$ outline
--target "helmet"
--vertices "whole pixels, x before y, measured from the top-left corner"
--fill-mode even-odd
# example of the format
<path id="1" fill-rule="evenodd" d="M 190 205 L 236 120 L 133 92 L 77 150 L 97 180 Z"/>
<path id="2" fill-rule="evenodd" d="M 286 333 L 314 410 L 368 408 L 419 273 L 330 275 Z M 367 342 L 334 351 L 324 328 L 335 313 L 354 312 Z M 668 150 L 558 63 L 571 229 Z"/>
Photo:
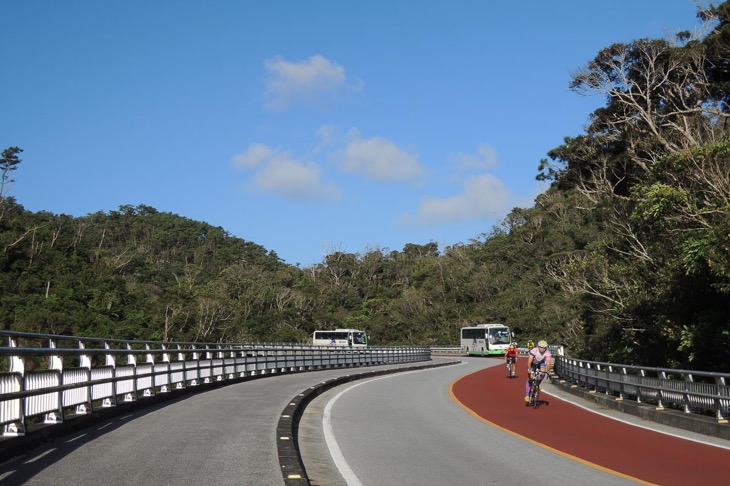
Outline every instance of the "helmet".
<path id="1" fill-rule="evenodd" d="M 510 343 L 509 348 L 514 348 L 515 346 L 515 344 L 514 343 Z"/>
<path id="2" fill-rule="evenodd" d="M 537 347 L 543 348 L 547 348 L 548 346 L 548 345 L 547 341 L 543 340 L 541 340 L 537 343 Z"/>

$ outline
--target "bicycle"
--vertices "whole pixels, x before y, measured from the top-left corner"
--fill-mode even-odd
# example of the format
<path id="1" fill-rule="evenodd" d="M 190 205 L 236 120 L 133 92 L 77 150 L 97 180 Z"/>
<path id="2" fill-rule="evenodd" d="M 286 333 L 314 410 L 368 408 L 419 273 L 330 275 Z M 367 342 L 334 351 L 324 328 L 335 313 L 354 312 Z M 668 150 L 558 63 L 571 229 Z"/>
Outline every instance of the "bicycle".
<path id="1" fill-rule="evenodd" d="M 540 403 L 539 399 L 540 393 L 540 385 L 541 381 L 540 379 L 541 371 L 535 369 L 530 380 L 530 386 L 529 401 L 527 402 L 527 406 L 531 406 L 537 409 Z"/>
<path id="2" fill-rule="evenodd" d="M 513 360 L 509 359 L 508 360 L 508 364 L 507 364 L 509 376 L 507 376 L 511 379 L 515 377 L 515 364 Z"/>

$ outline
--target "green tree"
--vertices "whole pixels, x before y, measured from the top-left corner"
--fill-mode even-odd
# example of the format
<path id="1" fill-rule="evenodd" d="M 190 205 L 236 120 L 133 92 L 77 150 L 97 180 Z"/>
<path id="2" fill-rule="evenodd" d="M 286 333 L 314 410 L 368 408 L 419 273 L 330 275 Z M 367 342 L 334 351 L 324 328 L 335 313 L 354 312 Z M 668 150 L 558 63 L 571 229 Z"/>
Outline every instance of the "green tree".
<path id="1" fill-rule="evenodd" d="M 14 182 L 9 173 L 16 170 L 21 161 L 18 155 L 24 151 L 21 148 L 13 146 L 3 150 L 3 151 L 0 157 L 0 219 L 3 215 L 3 208 L 9 184 Z"/>

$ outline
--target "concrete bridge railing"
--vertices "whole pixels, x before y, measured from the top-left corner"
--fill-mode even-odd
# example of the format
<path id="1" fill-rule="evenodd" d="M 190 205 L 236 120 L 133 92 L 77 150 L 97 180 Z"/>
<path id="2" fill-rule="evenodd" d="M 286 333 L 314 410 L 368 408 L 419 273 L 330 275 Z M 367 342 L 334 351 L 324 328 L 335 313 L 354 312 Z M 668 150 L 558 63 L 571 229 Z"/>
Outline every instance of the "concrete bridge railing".
<path id="1" fill-rule="evenodd" d="M 98 409 L 114 407 L 121 402 L 132 402 L 182 389 L 193 389 L 213 384 L 231 383 L 255 376 L 307 371 L 338 367 L 351 367 L 424 361 L 432 359 L 429 347 L 343 347 L 264 343 L 208 343 L 136 341 L 0 331 L 0 337 L 7 340 L 7 346 L 0 347 L 0 362 L 7 371 L 0 373 L 0 425 L 3 437 L 25 436 L 29 423 L 58 424 L 70 416 L 89 414 Z"/>

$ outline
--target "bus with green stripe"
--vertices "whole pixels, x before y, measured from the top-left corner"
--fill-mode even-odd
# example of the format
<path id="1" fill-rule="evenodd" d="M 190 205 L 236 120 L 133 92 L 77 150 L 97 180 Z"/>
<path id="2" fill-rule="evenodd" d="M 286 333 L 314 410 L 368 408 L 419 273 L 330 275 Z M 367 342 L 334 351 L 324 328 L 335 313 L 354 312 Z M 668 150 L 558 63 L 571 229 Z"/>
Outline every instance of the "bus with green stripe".
<path id="1" fill-rule="evenodd" d="M 489 323 L 463 327 L 461 329 L 461 351 L 468 355 L 477 355 L 481 356 L 498 355 L 504 355 L 512 339 L 512 335 L 508 326 L 497 323 Z"/>

